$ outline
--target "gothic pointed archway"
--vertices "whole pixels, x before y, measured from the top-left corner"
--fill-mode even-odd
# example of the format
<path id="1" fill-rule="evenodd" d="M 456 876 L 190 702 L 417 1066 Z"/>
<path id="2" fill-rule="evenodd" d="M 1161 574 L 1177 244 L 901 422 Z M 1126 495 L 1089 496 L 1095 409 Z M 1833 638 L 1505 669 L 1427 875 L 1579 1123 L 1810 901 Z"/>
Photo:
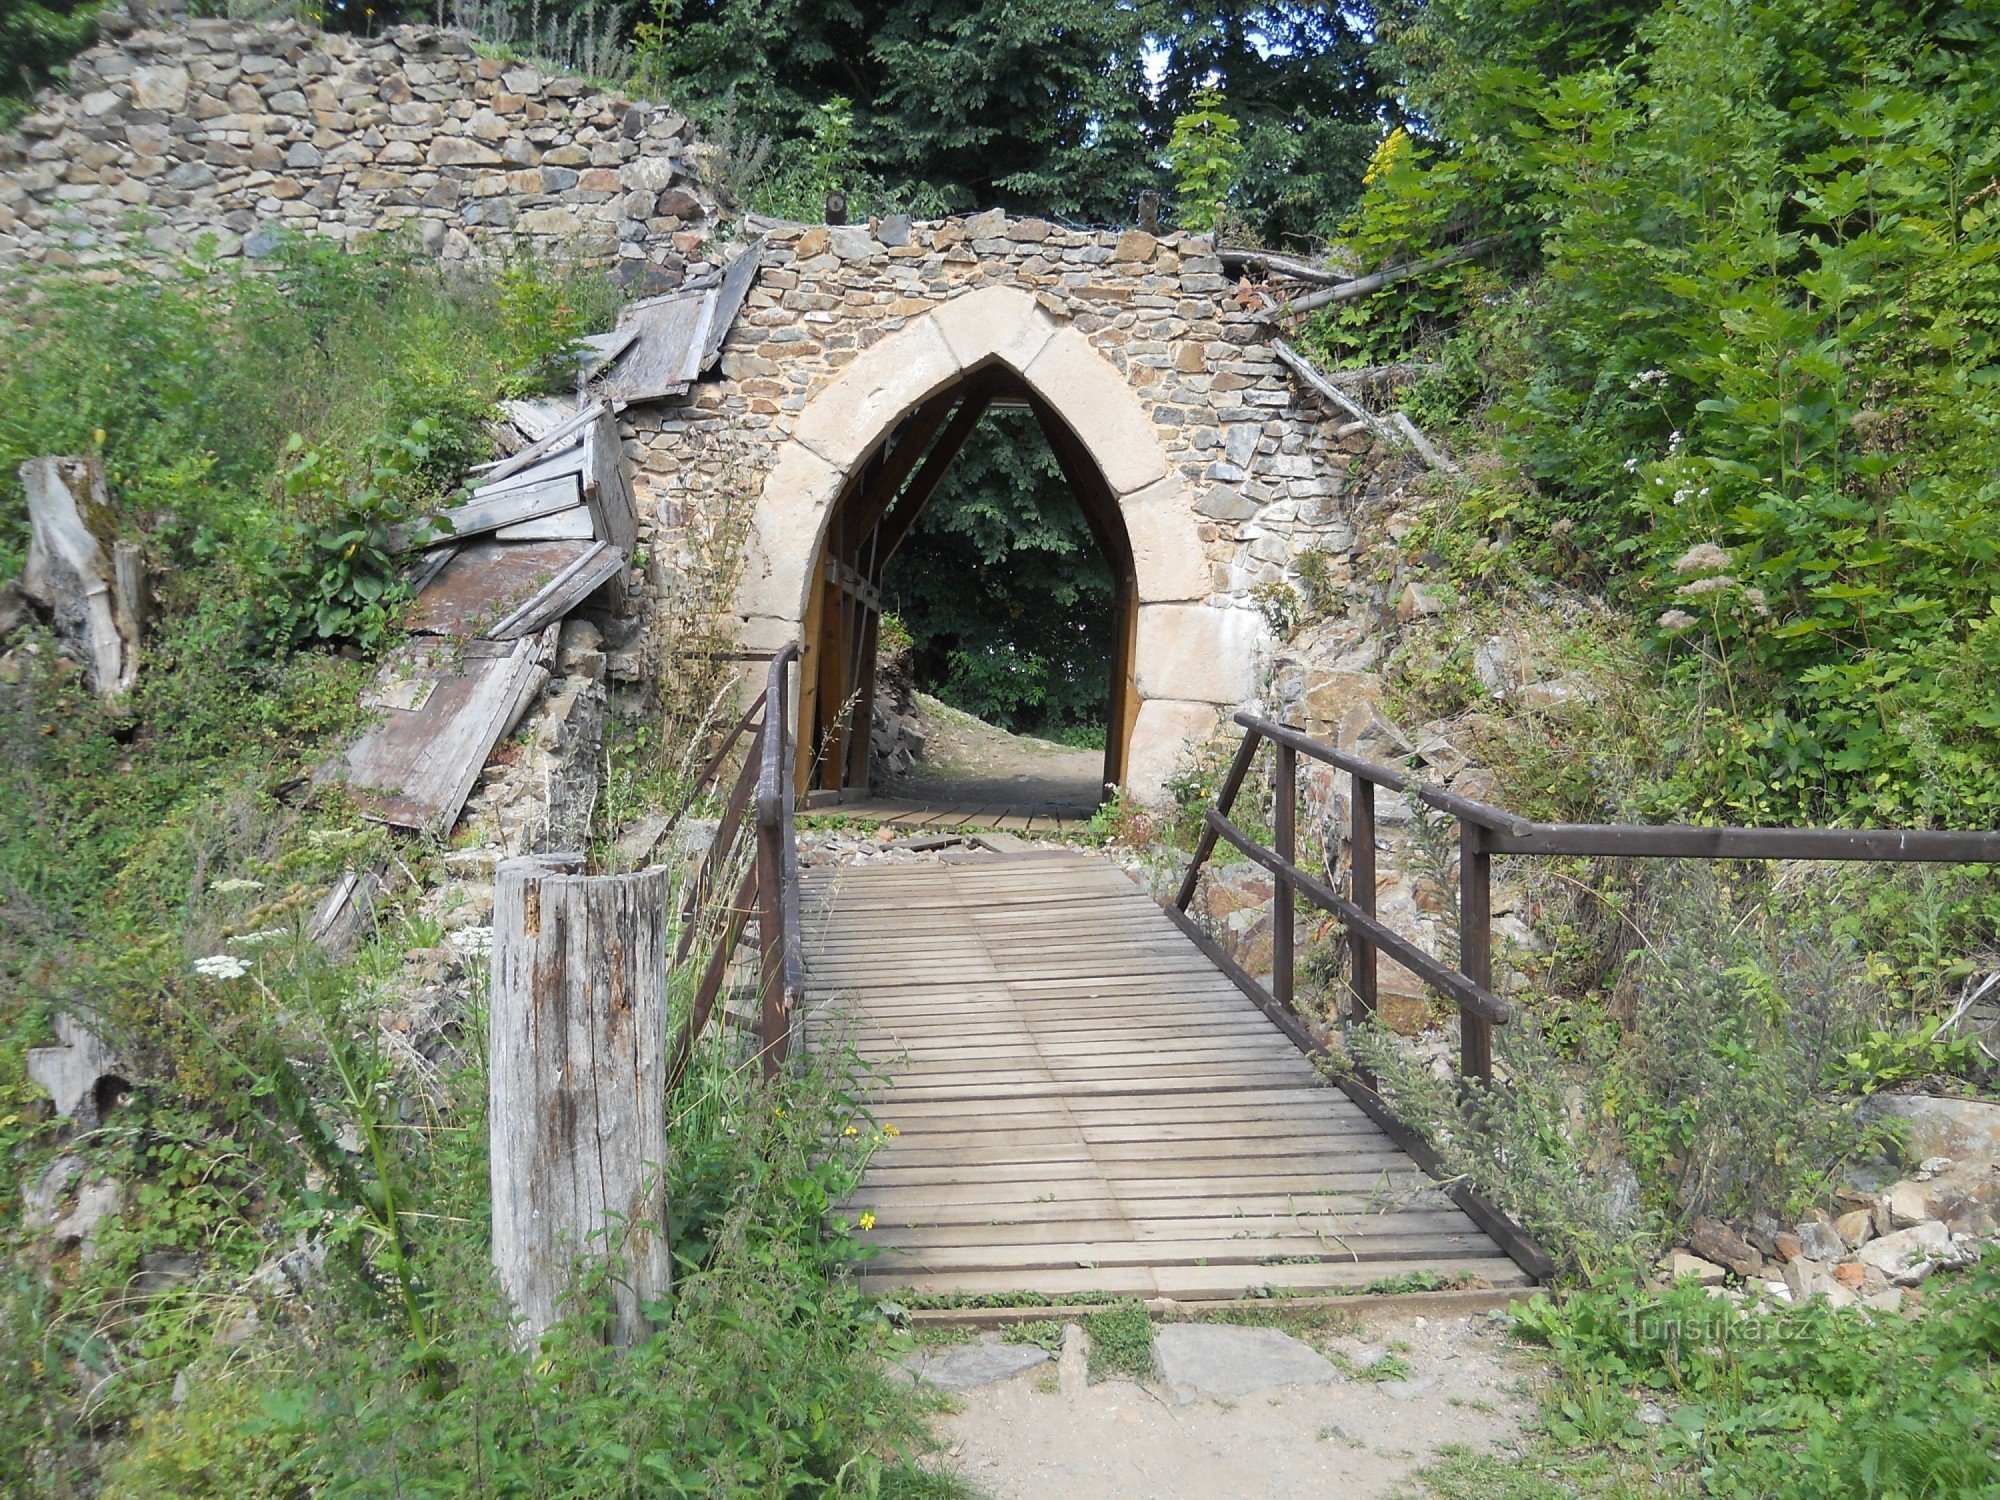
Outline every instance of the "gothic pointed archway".
<path id="1" fill-rule="evenodd" d="M 1132 659 L 1138 594 L 1130 544 L 1115 497 L 1076 436 L 1053 409 L 1004 363 L 977 367 L 919 405 L 895 427 L 850 477 L 831 513 L 821 541 L 816 583 L 810 586 L 803 622 L 800 791 L 859 795 L 868 791 L 869 727 L 886 572 L 982 418 L 997 407 L 1025 408 L 1040 429 L 1114 584 L 1113 625 L 1102 784 L 1123 785 L 1129 732 L 1138 706 Z"/>
<path id="2" fill-rule="evenodd" d="M 803 643 L 801 743 L 821 750 L 819 784 L 839 787 L 865 778 L 866 738 L 851 715 L 873 670 L 872 622 L 880 607 L 880 571 L 982 411 L 998 398 L 1024 401 L 1036 417 L 1119 585 L 1119 616 L 1105 779 L 1157 797 L 1188 743 L 1213 730 L 1218 706 L 1245 701 L 1258 642 L 1246 611 L 1209 607 L 1211 568 L 1178 472 L 1170 467 L 1150 415 L 1124 372 L 1080 332 L 1057 323 L 1023 290 L 993 285 L 954 298 L 873 344 L 809 397 L 766 476 L 756 505 L 739 599 L 746 645 Z"/>

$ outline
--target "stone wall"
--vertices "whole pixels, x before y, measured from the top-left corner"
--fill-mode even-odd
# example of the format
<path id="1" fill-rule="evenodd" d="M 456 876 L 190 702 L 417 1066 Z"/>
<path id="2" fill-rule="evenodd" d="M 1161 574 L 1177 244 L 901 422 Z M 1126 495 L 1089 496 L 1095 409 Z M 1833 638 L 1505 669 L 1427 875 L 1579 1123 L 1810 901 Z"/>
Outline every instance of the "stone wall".
<path id="1" fill-rule="evenodd" d="M 447 261 L 515 244 L 612 263 L 621 280 L 644 290 L 666 290 L 701 268 L 715 207 L 699 186 L 698 153 L 682 116 L 533 66 L 481 56 L 464 34 L 401 26 L 372 39 L 321 33 L 299 25 L 198 20 L 152 29 L 116 9 L 106 13 L 107 39 L 76 58 L 66 90 L 45 90 L 16 134 L 0 137 L 0 268 L 40 265 L 94 267 L 127 251 L 161 257 L 192 251 L 207 236 L 220 259 L 269 255 L 282 228 L 343 239 L 405 228 Z"/>
<path id="2" fill-rule="evenodd" d="M 1332 588 L 1347 588 L 1360 540 L 1412 472 L 1405 454 L 1376 451 L 1366 433 L 1342 435 L 1271 354 L 1261 294 L 1228 279 L 1209 241 L 1197 237 L 1069 228 L 994 212 L 928 223 L 888 220 L 865 226 L 766 225 L 765 269 L 724 347 L 720 379 L 700 384 L 685 403 L 628 411 L 645 467 L 674 506 L 712 511 L 733 499 L 755 511 L 740 607 L 746 646 L 771 647 L 796 636 L 804 589 L 826 515 L 846 478 L 903 413 L 983 362 L 1011 365 L 1075 430 L 1116 493 L 1139 566 L 1141 710 L 1131 779 L 1140 791 L 1156 794 L 1189 746 L 1213 730 L 1222 711 L 1265 701 L 1274 651 L 1268 613 L 1302 551 L 1322 553 Z"/>
<path id="3" fill-rule="evenodd" d="M 923 224 L 895 220 L 841 227 L 765 224 L 764 272 L 726 343 L 719 373 L 681 401 L 638 406 L 625 413 L 649 557 L 670 571 L 684 521 L 740 505 L 750 513 L 749 559 L 740 604 L 745 645 L 764 648 L 793 637 L 820 527 L 844 478 L 907 409 L 985 360 L 1012 364 L 1076 432 L 1117 495 L 1139 568 L 1141 731 L 1132 780 L 1156 792 L 1190 747 L 1238 705 L 1276 707 L 1354 743 L 1356 716 L 1372 706 L 1367 663 L 1382 602 L 1356 574 L 1367 546 L 1389 534 L 1413 460 L 1331 420 L 1271 355 L 1265 292 L 1230 279 L 1203 238 L 1065 227 L 993 212 Z M 298 25 L 196 21 L 154 28 L 112 9 L 104 42 L 78 57 L 66 90 L 45 91 L 19 133 L 0 139 L 0 267 L 65 266 L 106 273 L 124 252 L 164 261 L 209 237 L 220 258 L 268 256 L 282 227 L 346 240 L 401 228 L 448 262 L 520 245 L 608 264 L 634 289 L 665 290 L 723 259 L 724 225 L 699 180 L 704 149 L 678 114 L 578 80 L 480 54 L 465 34 L 405 26 L 371 39 L 322 34 Z M 1354 659 L 1283 650 L 1279 624 L 1299 556 L 1320 553 L 1324 586 L 1349 599 Z"/>

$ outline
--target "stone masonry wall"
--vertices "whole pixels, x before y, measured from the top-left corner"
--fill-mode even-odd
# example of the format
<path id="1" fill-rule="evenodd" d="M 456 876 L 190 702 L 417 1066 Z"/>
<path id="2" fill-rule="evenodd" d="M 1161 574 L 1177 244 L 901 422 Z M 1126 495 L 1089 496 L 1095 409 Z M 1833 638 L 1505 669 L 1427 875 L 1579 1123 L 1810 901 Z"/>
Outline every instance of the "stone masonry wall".
<path id="1" fill-rule="evenodd" d="M 668 290 L 702 268 L 715 205 L 699 186 L 698 153 L 682 115 L 531 66 L 479 55 L 465 34 L 401 26 L 372 39 L 321 33 L 295 23 L 255 24 L 200 19 L 155 30 L 114 8 L 105 19 L 107 39 L 76 58 L 67 90 L 45 90 L 16 134 L 0 137 L 0 266 L 105 266 L 123 251 L 163 257 L 191 252 L 207 236 L 219 258 L 268 256 L 281 228 L 344 239 L 405 228 L 446 261 L 517 245 L 610 263 L 621 281 L 644 291 Z"/>
<path id="2" fill-rule="evenodd" d="M 1335 589 L 1352 581 L 1351 559 L 1414 471 L 1405 453 L 1376 450 L 1366 432 L 1342 435 L 1271 354 L 1260 294 L 1230 280 L 1206 238 L 1061 227 L 1038 219 L 1011 219 L 998 211 L 928 223 L 893 220 L 843 227 L 766 224 L 765 268 L 724 347 L 720 379 L 701 383 L 686 402 L 628 411 L 644 466 L 668 506 L 713 510 L 731 496 L 761 509 L 750 568 L 774 569 L 771 550 L 813 548 L 807 513 L 773 512 L 772 494 L 786 483 L 781 467 L 815 404 L 850 407 L 857 397 L 833 391 L 841 376 L 874 347 L 940 318 L 946 344 L 987 337 L 967 323 L 1000 316 L 1023 326 L 991 333 L 996 350 L 1009 341 L 1082 337 L 1120 388 L 1115 394 L 1077 384 L 1066 391 L 1056 371 L 1043 391 L 1111 474 L 1121 454 L 1095 451 L 1091 424 L 1113 396 L 1137 409 L 1148 432 L 1118 435 L 1113 443 L 1156 443 L 1169 471 L 1158 483 L 1141 471 L 1129 489 L 1110 474 L 1141 562 L 1141 694 L 1172 706 L 1176 744 L 1206 735 L 1222 710 L 1266 700 L 1274 652 L 1267 614 L 1271 588 L 1284 588 L 1302 551 L 1323 553 Z M 772 647 L 797 628 L 783 606 L 793 572 L 758 602 L 756 578 L 746 587 L 745 644 Z M 1165 636 L 1149 685 L 1146 608 L 1157 602 L 1160 620 L 1201 627 L 1179 652 Z M 1185 536 L 1197 555 L 1169 559 L 1154 569 L 1188 581 L 1147 599 L 1147 549 L 1179 545 Z M 1180 527 L 1154 524 L 1158 505 L 1179 511 Z M 910 359 L 927 359 L 937 340 L 916 339 Z M 856 421 L 893 422 L 887 406 Z M 1050 356 L 1026 369 L 1032 386 Z M 993 288 L 1020 294 L 1016 303 L 995 298 Z M 1171 767 L 1152 766 L 1154 785 Z"/>

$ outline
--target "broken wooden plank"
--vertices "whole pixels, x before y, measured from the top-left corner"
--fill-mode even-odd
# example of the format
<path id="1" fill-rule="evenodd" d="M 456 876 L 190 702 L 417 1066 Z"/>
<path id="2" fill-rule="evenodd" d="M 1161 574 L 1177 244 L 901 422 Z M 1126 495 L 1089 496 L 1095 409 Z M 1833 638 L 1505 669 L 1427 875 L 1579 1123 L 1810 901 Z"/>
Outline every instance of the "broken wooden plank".
<path id="1" fill-rule="evenodd" d="M 339 960 L 349 957 L 359 945 L 364 931 L 374 923 L 377 897 L 384 888 L 380 868 L 368 870 L 346 870 L 318 905 L 306 929 L 306 939 Z"/>
<path id="2" fill-rule="evenodd" d="M 503 639 L 493 633 L 504 622 L 512 622 L 581 561 L 597 554 L 604 544 L 588 539 L 539 542 L 508 542 L 485 538 L 460 546 L 421 591 L 408 621 L 409 629 L 422 634 Z"/>
<path id="3" fill-rule="evenodd" d="M 574 445 L 577 435 L 597 419 L 605 403 L 596 400 L 584 406 L 513 455 L 472 472 L 483 474 L 486 485 L 493 486 L 519 473 L 549 454 Z"/>
<path id="4" fill-rule="evenodd" d="M 375 697 L 382 719 L 352 744 L 335 774 L 346 781 L 365 815 L 401 827 L 440 835 L 453 825 L 493 747 L 507 733 L 549 674 L 539 661 L 542 643 L 533 637 L 505 643 L 416 638 L 391 653 L 378 681 L 384 685 Z M 395 684 L 422 684 L 421 692 L 406 692 Z M 398 697 L 415 705 L 405 709 L 394 704 Z"/>
<path id="5" fill-rule="evenodd" d="M 636 338 L 613 365 L 609 377 L 610 387 L 621 400 L 650 401 L 684 394 L 699 373 L 699 357 L 714 304 L 709 290 L 679 291 L 631 303 L 621 312 L 620 323 L 633 329 Z"/>
<path id="6" fill-rule="evenodd" d="M 434 522 L 446 537 L 464 537 L 498 529 L 583 504 L 582 454 L 563 454 L 516 481 L 475 489 L 467 502 L 437 515 Z"/>
<path id="7" fill-rule="evenodd" d="M 684 394 L 703 371 L 713 365 L 759 269 L 763 242 L 761 238 L 729 264 L 718 281 L 630 304 L 620 313 L 620 327 L 632 326 L 637 337 L 611 367 L 608 386 L 623 401 L 651 401 Z"/>
<path id="8" fill-rule="evenodd" d="M 698 370 L 706 370 L 714 364 L 729 330 L 735 320 L 760 269 L 764 241 L 760 236 L 748 249 L 733 260 L 725 270 L 718 288 L 715 307 L 703 340 Z"/>
<path id="9" fill-rule="evenodd" d="M 630 480 L 617 418 L 607 407 L 596 421 L 584 430 L 581 467 L 584 499 L 597 526 L 596 535 L 629 557 L 636 545 L 638 521 L 636 501 Z"/>
<path id="10" fill-rule="evenodd" d="M 578 505 L 565 510 L 499 528 L 492 534 L 495 540 L 502 542 L 565 540 L 570 541 L 586 541 L 596 539 L 597 525 L 589 505 Z"/>
<path id="11" fill-rule="evenodd" d="M 625 565 L 623 555 L 608 543 L 599 540 L 512 613 L 486 632 L 491 639 L 503 641 L 538 632 L 570 612 L 598 589 L 621 577 Z"/>

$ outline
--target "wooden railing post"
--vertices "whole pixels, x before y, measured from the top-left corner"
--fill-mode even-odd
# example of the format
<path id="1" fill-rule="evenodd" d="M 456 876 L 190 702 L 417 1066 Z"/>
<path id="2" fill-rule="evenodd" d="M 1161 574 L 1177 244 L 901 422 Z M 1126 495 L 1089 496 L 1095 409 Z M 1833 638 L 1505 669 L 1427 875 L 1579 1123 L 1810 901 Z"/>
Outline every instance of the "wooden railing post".
<path id="1" fill-rule="evenodd" d="M 1281 872 L 1274 877 L 1273 912 L 1273 996 L 1282 1006 L 1293 1007 L 1295 994 L 1295 892 L 1290 878 Z M 1274 828 L 1274 850 L 1287 866 L 1296 864 L 1297 752 L 1291 746 L 1275 745 Z"/>
<path id="2" fill-rule="evenodd" d="M 1491 856 L 1486 847 L 1486 829 L 1468 820 L 1460 819 L 1460 890 L 1459 939 L 1461 972 L 1481 988 L 1490 990 L 1492 980 L 1491 945 Z M 1492 1067 L 1492 1025 L 1487 1019 L 1473 1014 L 1460 1005 L 1461 1052 L 1461 1077 L 1490 1083 Z"/>
<path id="3" fill-rule="evenodd" d="M 777 1076 L 786 1051 L 787 1031 L 783 906 L 784 853 L 780 846 L 781 830 L 776 824 L 760 821 L 757 833 L 757 883 L 761 959 L 760 974 L 761 1006 L 760 1021 L 762 1070 L 767 1079 Z"/>
<path id="4" fill-rule="evenodd" d="M 1253 730 L 1247 732 L 1218 791 L 1215 807 L 1225 817 L 1229 814 L 1261 741 L 1260 735 Z M 1176 910 L 1187 912 L 1194 897 L 1203 865 L 1213 851 L 1216 837 L 1214 830 L 1204 825 L 1175 902 Z"/>
<path id="5" fill-rule="evenodd" d="M 756 868 L 761 957 L 760 1056 L 765 1079 L 776 1078 L 789 1052 L 791 1014 L 794 998 L 798 919 L 796 842 L 793 816 L 794 758 L 789 670 L 800 654 L 796 645 L 783 648 L 772 661 L 767 683 L 764 727 L 759 746 L 760 773 L 757 806 Z"/>
<path id="6" fill-rule="evenodd" d="M 1352 774 L 1350 853 L 1350 899 L 1366 916 L 1375 917 L 1377 892 L 1375 792 L 1374 784 L 1357 772 Z M 1362 1023 L 1373 1021 L 1378 1005 L 1378 963 L 1376 947 L 1360 924 L 1350 925 L 1352 1020 Z"/>
<path id="7" fill-rule="evenodd" d="M 562 1316 L 576 1257 L 604 1255 L 621 1263 L 612 1285 L 612 1342 L 629 1347 L 648 1335 L 644 1306 L 670 1291 L 665 1194 L 669 871 L 661 868 L 612 877 L 562 873 L 556 866 L 580 867 L 580 858 L 506 860 L 496 871 L 490 1003 L 490 1168 L 494 1263 L 528 1340 L 539 1339 Z"/>

